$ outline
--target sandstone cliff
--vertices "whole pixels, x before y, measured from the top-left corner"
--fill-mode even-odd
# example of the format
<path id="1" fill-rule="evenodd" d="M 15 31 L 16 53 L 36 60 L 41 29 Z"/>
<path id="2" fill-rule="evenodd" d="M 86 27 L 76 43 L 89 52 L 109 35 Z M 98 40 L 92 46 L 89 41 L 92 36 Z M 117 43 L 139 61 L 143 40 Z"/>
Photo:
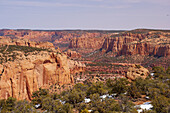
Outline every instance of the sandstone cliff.
<path id="1" fill-rule="evenodd" d="M 86 37 L 88 38 L 82 37 L 84 38 L 75 38 L 71 39 L 70 43 L 69 48 L 87 48 L 100 49 L 102 44 L 103 44 L 104 40 L 104 38 L 90 38 Z"/>
<path id="2" fill-rule="evenodd" d="M 80 30 L 62 30 L 64 31 L 58 30 L 59 31 L 55 30 L 50 30 L 52 31 L 48 30 L 13 30 L 4 29 L 0 30 L 0 36 L 5 36 L 12 39 L 18 38 L 23 39 L 28 39 L 32 41 L 37 41 L 35 42 L 39 41 L 48 42 L 46 41 L 53 43 L 55 47 L 61 47 L 59 48 L 64 49 L 68 48 L 70 40 L 73 38 L 79 38 L 77 37 L 86 38 L 89 37 L 87 38 L 102 37 L 103 35 L 103 33 L 101 33 L 98 31 L 94 32 L 93 30 L 93 32 Z"/>
<path id="3" fill-rule="evenodd" d="M 85 67 L 86 66 L 80 63 L 81 62 L 77 62 L 67 59 L 66 55 L 59 53 L 52 53 L 42 51 L 44 52 L 38 52 L 28 56 L 26 56 L 18 57 L 17 59 L 12 62 L 13 61 L 8 61 L 8 62 L 1 65 L 0 66 L 0 99 L 6 99 L 10 96 L 20 100 L 25 99 L 30 100 L 33 92 L 39 89 L 40 88 L 46 88 L 48 89 L 52 84 L 56 84 L 60 85 L 65 84 L 74 84 L 73 76 L 70 74 L 72 70 L 73 71 L 77 72 L 79 71 L 83 71 Z"/>
<path id="4" fill-rule="evenodd" d="M 105 49 L 107 51 L 105 52 L 113 51 L 111 52 L 116 52 L 116 53 L 120 51 L 121 50 L 122 50 L 124 44 L 129 43 L 136 40 L 135 38 L 127 37 L 116 37 L 114 38 L 106 38 L 103 44 L 102 49 Z"/>
<path id="5" fill-rule="evenodd" d="M 118 36 L 106 38 L 103 44 L 102 49 L 106 52 L 107 52 L 111 51 L 115 53 L 115 55 L 119 56 L 124 55 L 138 55 L 136 54 L 145 55 L 152 55 L 160 57 L 163 56 L 170 56 L 170 38 L 168 34 L 166 33 L 161 33 L 157 34 L 157 32 L 150 32 L 146 34 L 141 34 L 125 33 L 121 34 Z"/>
<path id="6" fill-rule="evenodd" d="M 66 53 L 67 55 L 68 56 L 72 58 L 80 58 L 82 56 L 80 54 L 75 51 L 71 51 L 69 48 Z"/>
<path id="7" fill-rule="evenodd" d="M 36 31 L 30 30 L 0 30 L 0 36 L 6 37 L 12 39 L 28 39 L 32 41 L 47 41 L 53 43 L 55 47 L 59 47 L 64 50 L 68 48 L 69 47 L 71 48 L 85 49 L 87 50 L 78 51 L 82 53 L 85 51 L 84 53 L 92 52 L 97 49 L 102 49 L 104 53 L 105 51 L 106 53 L 110 51 L 112 51 L 113 52 L 115 56 L 128 55 L 137 55 L 135 54 L 144 55 L 152 55 L 160 57 L 163 56 L 169 56 L 170 54 L 170 31 L 158 30 L 153 30 L 137 29 L 137 30 L 115 33 L 111 32 L 85 31 L 78 30 L 72 31 L 53 31 L 34 30 Z M 15 41 L 17 45 L 29 45 L 34 47 L 43 46 L 49 45 L 51 48 L 50 44 L 33 43 L 29 44 L 26 40 L 26 42 L 18 42 L 14 40 L 14 43 Z M 93 49 L 94 50 L 89 50 L 89 49 Z"/>
<path id="8" fill-rule="evenodd" d="M 138 55 L 136 54 L 143 55 L 151 55 L 160 57 L 163 56 L 170 56 L 170 32 L 157 31 L 147 30 L 133 30 L 128 32 L 116 33 L 104 34 L 97 38 L 95 37 L 83 37 L 73 38 L 70 40 L 70 44 L 69 47 L 72 48 L 90 49 L 93 48 L 94 50 L 98 49 L 102 49 L 102 52 L 110 52 L 114 53 L 114 56 L 129 55 Z"/>

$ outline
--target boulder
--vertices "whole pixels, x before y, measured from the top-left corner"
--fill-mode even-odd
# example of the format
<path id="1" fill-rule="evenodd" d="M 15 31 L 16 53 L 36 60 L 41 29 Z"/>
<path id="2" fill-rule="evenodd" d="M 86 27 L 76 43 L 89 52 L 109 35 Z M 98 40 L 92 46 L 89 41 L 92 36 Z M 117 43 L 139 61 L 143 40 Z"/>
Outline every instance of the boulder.
<path id="1" fill-rule="evenodd" d="M 126 77 L 131 80 L 135 80 L 135 79 L 140 77 L 144 79 L 149 75 L 149 73 L 148 69 L 147 69 L 140 65 L 136 64 L 135 64 L 130 67 L 129 68 L 127 72 L 127 73 Z"/>

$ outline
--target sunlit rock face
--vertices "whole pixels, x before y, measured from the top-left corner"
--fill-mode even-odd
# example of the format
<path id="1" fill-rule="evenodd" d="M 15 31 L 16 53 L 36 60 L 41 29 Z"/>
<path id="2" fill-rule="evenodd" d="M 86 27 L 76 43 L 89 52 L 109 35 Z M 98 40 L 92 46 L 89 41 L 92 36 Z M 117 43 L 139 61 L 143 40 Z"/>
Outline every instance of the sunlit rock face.
<path id="1" fill-rule="evenodd" d="M 126 77 L 131 80 L 135 80 L 135 79 L 140 77 L 144 79 L 149 75 L 149 73 L 148 69 L 147 69 L 142 66 L 133 64 L 134 65 L 130 65 L 132 66 L 128 68 L 130 69 L 128 69 Z"/>
<path id="2" fill-rule="evenodd" d="M 59 53 L 48 52 L 42 51 L 33 55 L 29 55 L 24 57 L 17 58 L 17 59 L 13 61 L 9 61 L 0 65 L 0 99 L 6 99 L 9 97 L 13 97 L 19 100 L 25 99 L 30 100 L 31 100 L 32 92 L 36 91 L 40 88 L 47 88 L 47 89 L 53 84 L 60 84 L 58 85 L 67 84 L 74 84 L 73 76 L 71 75 L 71 71 L 82 71 L 85 67 L 86 66 L 80 63 L 81 62 L 76 62 L 69 59 L 67 57 L 65 54 Z"/>

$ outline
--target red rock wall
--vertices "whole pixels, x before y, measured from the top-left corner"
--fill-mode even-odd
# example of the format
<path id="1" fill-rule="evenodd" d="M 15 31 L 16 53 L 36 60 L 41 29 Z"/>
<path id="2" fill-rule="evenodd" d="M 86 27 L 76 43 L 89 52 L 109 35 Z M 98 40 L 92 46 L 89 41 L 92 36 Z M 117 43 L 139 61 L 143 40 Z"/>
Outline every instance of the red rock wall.
<path id="1" fill-rule="evenodd" d="M 81 71 L 86 67 L 80 63 L 75 63 L 75 62 L 68 59 L 66 55 L 62 54 L 56 54 L 52 53 L 50 54 L 47 52 L 41 52 L 40 54 L 34 55 L 26 56 L 28 57 L 18 60 L 13 61 L 15 62 L 8 62 L 0 66 L 1 75 L 0 78 L 0 99 L 6 99 L 9 97 L 13 97 L 19 100 L 21 100 L 25 99 L 30 100 L 32 95 L 32 92 L 36 91 L 40 88 L 46 88 L 48 89 L 51 85 L 56 84 L 60 85 L 67 84 L 74 84 L 73 76 L 70 75 L 71 71 L 75 71 L 76 69 L 76 72 Z"/>
<path id="2" fill-rule="evenodd" d="M 104 40 L 104 38 L 75 38 L 71 39 L 70 43 L 69 48 L 87 48 L 100 49 L 102 44 L 103 44 Z"/>

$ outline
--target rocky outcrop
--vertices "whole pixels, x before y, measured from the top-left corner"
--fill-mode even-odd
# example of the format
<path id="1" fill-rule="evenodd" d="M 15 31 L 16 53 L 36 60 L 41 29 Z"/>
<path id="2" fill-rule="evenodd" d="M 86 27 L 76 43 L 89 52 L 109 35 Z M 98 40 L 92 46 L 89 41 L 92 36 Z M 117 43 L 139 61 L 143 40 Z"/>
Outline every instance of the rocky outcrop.
<path id="1" fill-rule="evenodd" d="M 134 65 L 136 64 L 133 65 L 130 67 L 129 68 L 127 72 L 127 73 L 126 77 L 131 80 L 135 80 L 135 79 L 140 77 L 144 79 L 149 75 L 149 73 L 148 69 L 147 69 L 140 65 Z"/>
<path id="2" fill-rule="evenodd" d="M 104 40 L 104 38 L 74 38 L 72 39 L 71 39 L 70 43 L 69 48 L 89 48 L 87 49 L 91 48 L 96 49 L 100 49 L 102 44 L 103 44 Z"/>
<path id="3" fill-rule="evenodd" d="M 11 96 L 19 100 L 24 99 L 30 100 L 32 95 L 32 92 L 36 91 L 40 88 L 47 88 L 47 89 L 53 84 L 63 85 L 64 84 L 74 84 L 73 76 L 69 73 L 72 73 L 70 72 L 76 70 L 76 72 L 84 70 L 85 66 L 79 62 L 75 62 L 71 60 L 67 59 L 67 56 L 61 53 L 56 53 L 42 52 L 38 53 L 38 51 L 35 56 L 35 54 L 23 57 L 20 57 L 13 61 L 13 62 L 9 61 L 0 66 L 0 99 L 6 99 Z"/>
<path id="4" fill-rule="evenodd" d="M 44 44 L 40 43 L 37 43 L 39 41 L 47 41 L 53 43 L 56 48 L 60 47 L 61 50 L 65 50 L 69 48 L 78 48 L 75 50 L 80 52 L 78 53 L 87 53 L 92 52 L 97 49 L 102 49 L 102 53 L 112 51 L 114 54 L 114 56 L 129 55 L 137 55 L 135 54 L 144 55 L 152 55 L 160 57 L 163 56 L 169 56 L 170 54 L 170 32 L 169 30 L 163 31 L 165 30 L 154 30 L 139 29 L 135 30 L 117 33 L 110 32 L 92 31 L 88 31 L 76 30 L 71 31 L 67 30 L 63 31 L 56 31 L 34 30 L 0 30 L 0 36 L 6 37 L 12 39 L 28 39 L 32 41 L 36 41 L 36 45 L 33 43 L 29 43 L 26 41 L 21 42 L 13 41 L 18 45 L 23 45 L 27 46 L 29 45 L 34 47 L 43 46 L 49 45 L 52 48 L 50 44 L 48 43 Z M 79 50 L 82 49 L 82 51 Z"/>
<path id="5" fill-rule="evenodd" d="M 66 54 L 68 54 L 66 55 L 72 58 L 80 58 L 82 56 L 80 54 L 75 51 L 67 50 Z"/>
<path id="6" fill-rule="evenodd" d="M 160 57 L 165 56 L 170 56 L 170 38 L 168 34 L 163 34 L 163 33 L 158 34 L 157 32 L 150 32 L 146 34 L 141 34 L 125 33 L 121 34 L 121 35 L 109 38 L 106 38 L 104 42 L 102 47 L 102 51 L 107 52 L 111 51 L 116 55 L 114 56 L 129 55 L 138 55 L 136 54 L 143 55 L 151 55 Z"/>
<path id="7" fill-rule="evenodd" d="M 127 37 L 117 37 L 113 38 L 106 38 L 103 44 L 102 49 L 106 50 L 106 52 L 113 51 L 111 52 L 116 52 L 116 53 L 122 50 L 124 44 L 132 42 L 136 40 L 135 38 Z"/>
<path id="8" fill-rule="evenodd" d="M 84 72 L 85 68 L 86 70 L 86 65 L 78 61 L 69 60 L 68 65 L 69 65 L 71 74 L 73 74 L 77 73 Z"/>
<path id="9" fill-rule="evenodd" d="M 114 34 L 100 35 L 102 36 L 97 38 L 89 37 L 84 37 L 72 38 L 70 42 L 70 48 L 80 48 L 89 49 L 93 48 L 94 50 L 98 49 L 102 49 L 102 53 L 107 53 L 111 51 L 113 54 L 114 52 L 114 56 L 129 55 L 138 55 L 136 54 L 143 55 L 151 55 L 160 57 L 165 56 L 170 56 L 170 33 L 168 32 L 159 31 L 141 30 L 132 30 L 134 31 L 125 32 L 118 34 Z"/>
<path id="10" fill-rule="evenodd" d="M 92 31 L 75 30 L 50 30 L 52 31 L 48 30 L 13 30 L 7 29 L 4 29 L 0 30 L 0 36 L 5 36 L 12 39 L 20 38 L 24 39 L 28 39 L 32 41 L 37 41 L 35 42 L 40 41 L 46 42 L 47 41 L 53 43 L 55 47 L 60 47 L 60 48 L 65 50 L 69 45 L 69 43 L 72 38 L 76 38 L 81 37 L 81 38 L 85 38 L 89 37 L 87 38 L 102 37 L 103 35 L 103 33 L 98 32 L 100 31 L 96 31 L 90 32 Z"/>
<path id="11" fill-rule="evenodd" d="M 55 48 L 53 44 L 49 42 L 37 42 L 31 41 L 27 39 L 12 39 L 5 37 L 0 36 L 0 43 L 1 47 L 3 45 L 11 45 L 24 46 L 33 47 L 46 49 L 50 49 L 55 50 Z"/>
<path id="12" fill-rule="evenodd" d="M 134 55 L 138 54 L 143 55 L 152 55 L 160 57 L 163 56 L 170 56 L 170 45 L 155 45 L 148 43 L 138 43 L 134 44 L 127 44 L 123 45 L 122 49 L 119 51 L 117 55 Z"/>

